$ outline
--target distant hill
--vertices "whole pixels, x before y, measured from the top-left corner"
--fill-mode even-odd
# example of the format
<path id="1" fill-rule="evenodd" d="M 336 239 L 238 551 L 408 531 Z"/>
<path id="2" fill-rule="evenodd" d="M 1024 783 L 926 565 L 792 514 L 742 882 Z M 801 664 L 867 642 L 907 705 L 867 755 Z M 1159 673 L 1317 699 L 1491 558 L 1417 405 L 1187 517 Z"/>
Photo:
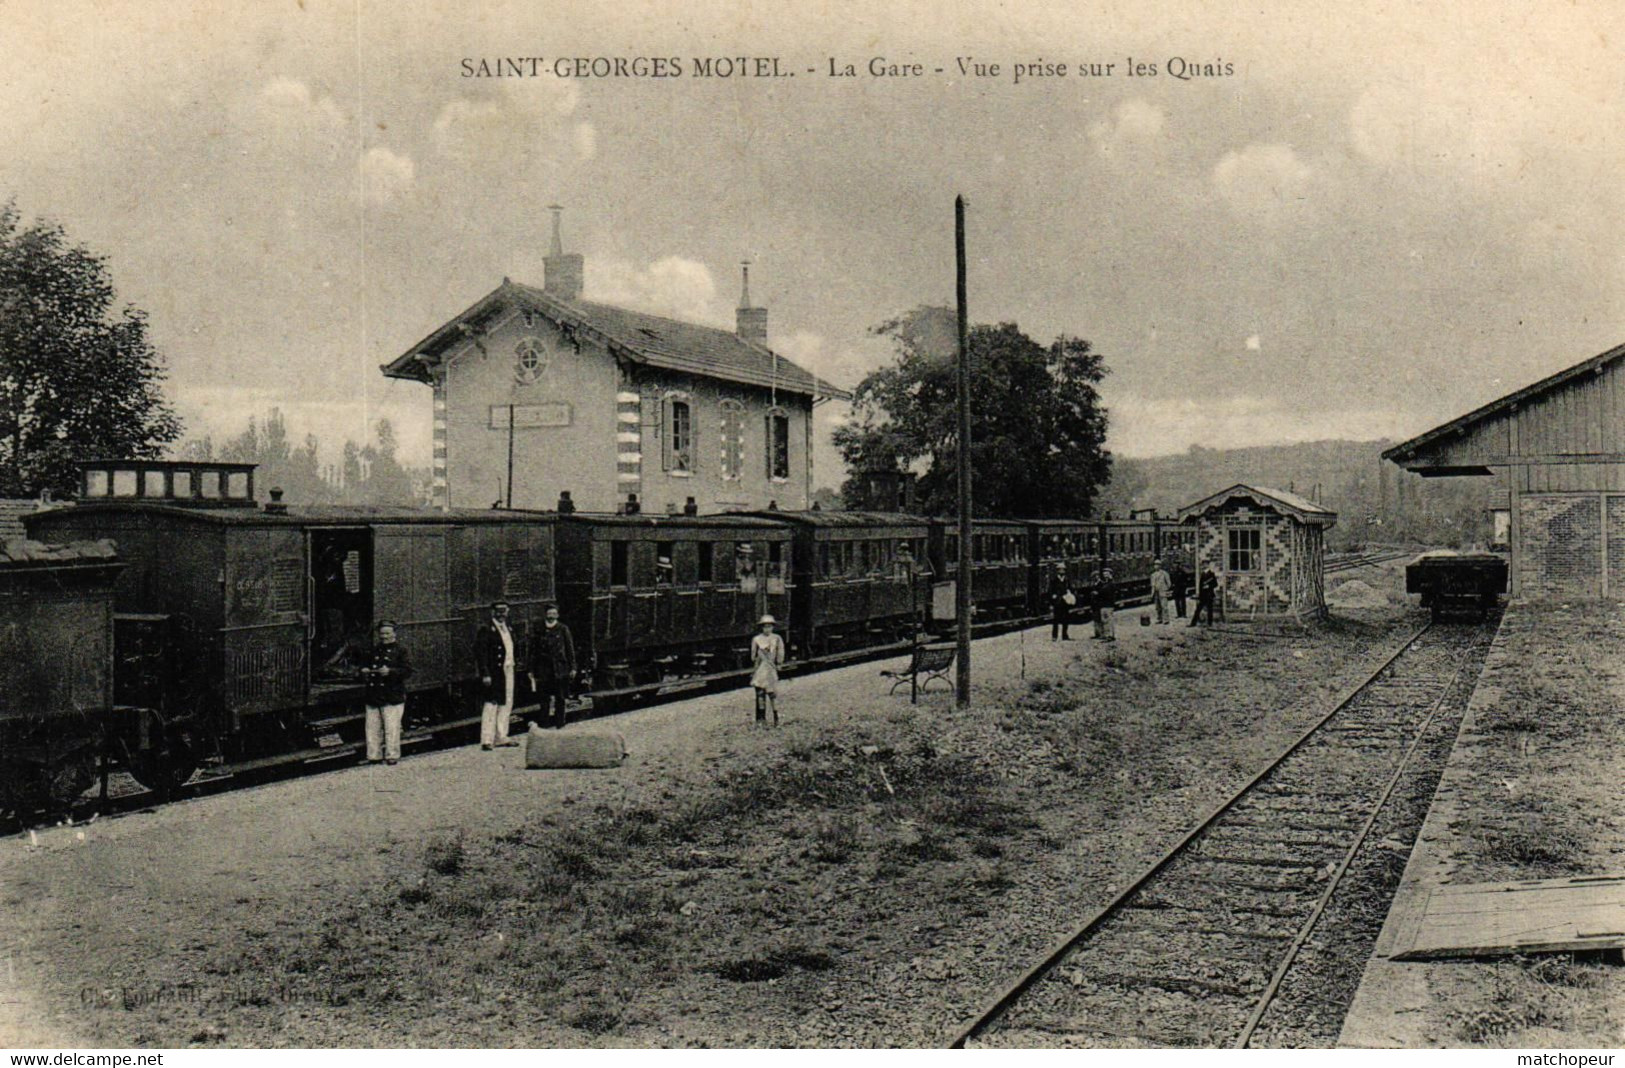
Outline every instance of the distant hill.
<path id="1" fill-rule="evenodd" d="M 1181 455 L 1114 460 L 1113 481 L 1100 498 L 1099 513 L 1126 517 L 1132 510 L 1154 508 L 1164 516 L 1238 482 L 1293 491 L 1336 511 L 1340 517 L 1329 538 L 1335 549 L 1365 542 L 1464 545 L 1485 541 L 1489 528 L 1487 510 L 1506 498 L 1503 478 L 1422 478 L 1381 459 L 1381 452 L 1395 443 L 1386 439 L 1375 441 L 1335 440 L 1219 451 L 1196 446 Z"/>

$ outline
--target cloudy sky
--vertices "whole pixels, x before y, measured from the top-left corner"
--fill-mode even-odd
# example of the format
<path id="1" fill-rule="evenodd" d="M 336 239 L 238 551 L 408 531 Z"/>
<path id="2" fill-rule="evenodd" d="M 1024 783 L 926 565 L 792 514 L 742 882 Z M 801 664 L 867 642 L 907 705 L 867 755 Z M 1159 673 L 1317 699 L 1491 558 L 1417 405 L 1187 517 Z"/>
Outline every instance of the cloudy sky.
<path id="1" fill-rule="evenodd" d="M 176 4 L 9 0 L 0 90 L 0 192 L 108 257 L 122 298 L 146 309 L 171 369 L 171 393 L 193 431 L 221 434 L 274 405 L 333 447 L 388 414 L 417 462 L 428 463 L 428 389 L 382 378 L 377 368 L 508 277 L 540 284 L 549 203 L 563 203 L 566 246 L 585 255 L 588 297 L 730 326 L 744 257 L 776 347 L 827 378 L 852 386 L 889 353 L 867 330 L 900 310 L 953 300 L 952 199 L 968 197 L 972 319 L 1089 338 L 1108 358 L 1112 448 L 1128 456 L 1329 437 L 1407 436 L 1625 340 L 1625 78 L 1625 6 L 1614 2 L 1408 2 L 921 4 L 611 4 L 570 0 L 309 0 Z M 558 59 L 675 57 L 678 78 L 558 76 Z M 780 78 L 694 77 L 696 58 L 778 57 Z M 503 58 L 524 58 L 537 77 L 464 77 Z M 874 58 L 924 66 L 923 76 L 871 77 Z M 1016 64 L 1066 64 L 1068 76 L 1013 77 Z M 961 76 L 959 60 L 1001 65 L 998 76 Z M 826 447 L 818 481 L 840 480 Z"/>

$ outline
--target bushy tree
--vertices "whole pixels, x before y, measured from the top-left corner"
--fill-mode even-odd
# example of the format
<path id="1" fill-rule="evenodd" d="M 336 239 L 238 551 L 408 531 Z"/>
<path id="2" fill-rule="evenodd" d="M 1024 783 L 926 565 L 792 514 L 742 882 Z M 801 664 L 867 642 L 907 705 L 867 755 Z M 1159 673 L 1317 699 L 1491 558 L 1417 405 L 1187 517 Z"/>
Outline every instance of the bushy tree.
<path id="1" fill-rule="evenodd" d="M 971 453 L 974 512 L 979 515 L 1039 517 L 1088 515 L 1097 493 L 1110 476 L 1111 456 L 1104 446 L 1108 418 L 1095 388 L 1109 372 L 1088 341 L 1063 335 L 1045 347 L 1026 335 L 1013 323 L 973 326 L 968 336 L 971 371 Z M 853 419 L 834 434 L 850 476 L 842 494 L 851 500 L 862 497 L 854 479 L 864 471 L 880 468 L 920 470 L 917 502 L 926 514 L 948 514 L 957 508 L 956 421 L 957 375 L 957 333 L 952 310 L 924 307 L 879 325 L 874 332 L 894 339 L 896 361 L 866 377 L 854 393 Z"/>
<path id="2" fill-rule="evenodd" d="M 72 243 L 63 228 L 54 222 L 37 221 L 24 229 L 14 201 L 0 208 L 0 497 L 32 496 L 45 489 L 70 493 L 76 486 L 76 461 L 94 457 L 155 458 L 180 435 L 180 423 L 163 396 L 161 385 L 166 373 L 162 359 L 148 341 L 146 314 L 130 305 L 114 310 L 115 292 L 104 258 Z"/>

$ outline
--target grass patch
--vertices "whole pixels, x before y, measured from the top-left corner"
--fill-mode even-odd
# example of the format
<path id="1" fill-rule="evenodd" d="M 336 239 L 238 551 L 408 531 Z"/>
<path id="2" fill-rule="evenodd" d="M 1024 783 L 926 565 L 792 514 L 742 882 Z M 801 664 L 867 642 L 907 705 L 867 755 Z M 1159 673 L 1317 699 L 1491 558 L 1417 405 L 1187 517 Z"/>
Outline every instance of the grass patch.
<path id="1" fill-rule="evenodd" d="M 462 830 L 458 830 L 455 834 L 439 836 L 430 840 L 425 849 L 425 865 L 431 871 L 442 876 L 456 876 L 462 873 L 467 859 Z"/>

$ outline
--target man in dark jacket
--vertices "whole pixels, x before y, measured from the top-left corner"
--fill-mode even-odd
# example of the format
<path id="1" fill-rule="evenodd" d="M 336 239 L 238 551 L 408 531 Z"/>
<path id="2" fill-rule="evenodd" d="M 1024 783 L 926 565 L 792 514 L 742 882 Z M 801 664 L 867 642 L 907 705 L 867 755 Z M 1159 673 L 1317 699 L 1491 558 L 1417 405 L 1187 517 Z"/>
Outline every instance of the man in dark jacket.
<path id="1" fill-rule="evenodd" d="M 519 744 L 509 740 L 508 734 L 515 693 L 514 639 L 508 625 L 509 605 L 500 601 L 492 604 L 490 620 L 479 628 L 475 642 L 476 671 L 480 679 L 482 707 L 481 742 L 483 749 L 513 746 Z"/>
<path id="2" fill-rule="evenodd" d="M 1201 619 L 1205 608 L 1208 626 L 1212 626 L 1214 621 L 1213 614 L 1218 586 L 1218 580 L 1212 569 L 1203 569 L 1198 584 L 1198 601 L 1189 626 L 1195 627 Z"/>
<path id="3" fill-rule="evenodd" d="M 558 606 L 548 605 L 544 612 L 544 626 L 533 632 L 531 646 L 530 681 L 541 705 L 555 728 L 564 728 L 567 718 L 567 699 L 576 668 L 573 639 L 568 627 L 560 622 Z"/>
<path id="4" fill-rule="evenodd" d="M 1172 592 L 1177 618 L 1185 619 L 1187 615 L 1187 595 L 1190 578 L 1177 554 L 1171 566 L 1171 574 Z"/>
<path id="5" fill-rule="evenodd" d="M 1073 593 L 1067 580 L 1066 567 L 1065 563 L 1057 563 L 1050 581 L 1048 595 L 1052 611 L 1052 621 L 1051 632 L 1052 642 L 1057 640 L 1072 641 L 1069 635 L 1070 611 L 1076 601 L 1076 597 Z"/>
<path id="6" fill-rule="evenodd" d="M 404 646 L 398 643 L 393 622 L 385 620 L 377 624 L 377 638 L 361 671 L 365 684 L 365 734 L 368 763 L 395 765 L 400 758 L 402 725 L 406 695 L 406 682 L 413 672 L 409 656 Z"/>

